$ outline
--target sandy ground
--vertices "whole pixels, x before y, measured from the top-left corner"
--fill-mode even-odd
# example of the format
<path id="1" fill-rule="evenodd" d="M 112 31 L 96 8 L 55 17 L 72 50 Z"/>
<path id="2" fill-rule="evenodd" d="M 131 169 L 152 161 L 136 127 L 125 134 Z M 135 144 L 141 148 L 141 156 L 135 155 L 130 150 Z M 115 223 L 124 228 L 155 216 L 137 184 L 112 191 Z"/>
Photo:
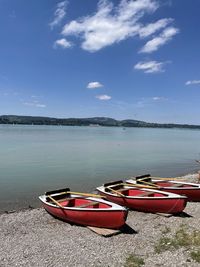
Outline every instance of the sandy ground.
<path id="1" fill-rule="evenodd" d="M 129 254 L 133 253 L 144 259 L 145 263 L 144 267 L 173 266 L 186 266 L 195 267 L 200 265 L 189 258 L 189 252 L 187 248 L 175 249 L 158 254 L 154 250 L 155 245 L 159 239 L 163 236 L 163 232 L 166 232 L 166 227 L 171 230 L 167 233 L 170 237 L 182 224 L 187 224 L 190 230 L 196 229 L 199 230 L 200 220 L 200 203 L 188 203 L 185 212 L 191 216 L 181 217 L 174 216 L 168 217 L 152 214 L 130 211 L 128 216 L 127 223 L 134 231 L 129 232 L 106 238 L 95 234 L 85 227 L 74 226 L 56 219 L 51 216 L 43 209 L 35 209 L 0 215 L 0 267 L 27 266 L 35 267 L 52 266 L 62 267 L 65 266 L 93 266 L 97 267 L 120 266 L 124 266 L 125 260 Z M 194 180 L 198 177 L 193 175 L 189 177 Z"/>

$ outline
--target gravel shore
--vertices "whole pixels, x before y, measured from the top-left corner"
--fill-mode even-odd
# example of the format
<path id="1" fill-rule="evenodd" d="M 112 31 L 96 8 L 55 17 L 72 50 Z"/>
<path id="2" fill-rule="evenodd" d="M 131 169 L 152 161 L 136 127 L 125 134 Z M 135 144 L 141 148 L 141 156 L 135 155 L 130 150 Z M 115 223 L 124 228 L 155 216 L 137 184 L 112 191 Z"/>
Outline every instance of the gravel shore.
<path id="1" fill-rule="evenodd" d="M 0 267 L 17 266 L 45 267 L 82 266 L 91 266 L 100 267 L 111 266 L 115 267 L 124 266 L 127 256 L 133 253 L 145 261 L 144 267 L 173 266 L 188 266 L 193 267 L 200 266 L 200 264 L 192 260 L 189 256 L 189 251 L 187 247 L 165 251 L 159 254 L 155 252 L 155 245 L 164 233 L 171 237 L 182 224 L 187 225 L 189 231 L 195 230 L 199 230 L 200 220 L 200 203 L 188 203 L 185 211 L 189 216 L 181 217 L 171 216 L 169 217 L 156 214 L 152 214 L 130 211 L 128 216 L 127 223 L 131 228 L 135 230 L 135 233 L 123 233 L 107 238 L 97 235 L 85 227 L 74 226 L 56 219 L 51 216 L 43 209 L 35 209 L 0 215 L 0 240 L 1 244 L 0 249 Z M 191 181 L 196 181 L 199 175 L 193 174 L 185 177 Z"/>

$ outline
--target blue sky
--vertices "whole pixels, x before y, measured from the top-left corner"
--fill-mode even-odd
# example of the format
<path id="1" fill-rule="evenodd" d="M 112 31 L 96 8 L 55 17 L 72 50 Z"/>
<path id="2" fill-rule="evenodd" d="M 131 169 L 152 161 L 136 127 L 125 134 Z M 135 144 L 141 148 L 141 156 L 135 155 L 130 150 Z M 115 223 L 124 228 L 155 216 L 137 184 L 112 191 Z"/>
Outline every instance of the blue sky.
<path id="1" fill-rule="evenodd" d="M 10 114 L 61 117 L 84 117 L 105 116 L 120 119 L 134 119 L 155 122 L 166 122 L 200 124 L 200 34 L 199 30 L 200 22 L 199 14 L 200 6 L 199 0 L 166 0 L 162 1 L 150 0 L 106 0 L 102 1 L 88 0 L 70 0 L 66 1 L 46 0 L 38 1 L 16 0 L 0 0 L 0 32 L 1 36 L 0 55 L 0 114 Z"/>

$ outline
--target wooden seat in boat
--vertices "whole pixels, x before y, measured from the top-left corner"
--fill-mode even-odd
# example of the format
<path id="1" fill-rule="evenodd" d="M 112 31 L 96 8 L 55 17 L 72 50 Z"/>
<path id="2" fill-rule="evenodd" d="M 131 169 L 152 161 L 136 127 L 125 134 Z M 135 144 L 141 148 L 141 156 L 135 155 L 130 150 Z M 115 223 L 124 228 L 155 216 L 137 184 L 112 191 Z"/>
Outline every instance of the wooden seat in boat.
<path id="1" fill-rule="evenodd" d="M 89 206 L 93 206 L 97 204 L 99 204 L 99 202 L 93 201 L 91 202 L 90 202 L 77 206 L 74 207 L 80 208 L 84 208 Z"/>
<path id="2" fill-rule="evenodd" d="M 175 183 L 177 184 L 173 183 L 172 182 L 172 187 L 182 187 L 183 185 L 184 184 Z"/>
<path id="3" fill-rule="evenodd" d="M 67 201 L 66 205 L 64 205 L 62 206 L 70 207 L 74 206 L 74 202 L 76 198 L 68 197 L 69 198 L 64 198 L 57 200 L 56 201 L 62 205 L 62 202 Z M 54 202 L 49 198 L 48 197 L 48 202 L 52 204 L 54 204 Z"/>
<path id="4" fill-rule="evenodd" d="M 137 197 L 142 197 L 149 196 L 154 194 L 154 192 L 145 192 L 143 193 L 142 193 L 138 195 L 135 196 Z"/>
<path id="5" fill-rule="evenodd" d="M 130 189 L 126 188 L 122 188 L 115 191 L 120 192 L 124 192 Z"/>

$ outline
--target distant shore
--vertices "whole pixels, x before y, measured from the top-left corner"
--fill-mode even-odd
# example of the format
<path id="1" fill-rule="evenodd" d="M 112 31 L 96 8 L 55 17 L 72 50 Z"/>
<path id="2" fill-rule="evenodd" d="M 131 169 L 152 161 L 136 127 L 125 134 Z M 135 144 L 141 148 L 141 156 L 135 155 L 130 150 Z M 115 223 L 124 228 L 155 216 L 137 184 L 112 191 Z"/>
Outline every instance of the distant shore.
<path id="1" fill-rule="evenodd" d="M 162 216 L 157 214 L 153 214 L 130 211 L 128 216 L 127 223 L 134 231 L 127 233 L 122 233 L 113 237 L 105 238 L 92 232 L 87 228 L 78 226 L 74 226 L 56 219 L 49 215 L 45 210 L 40 208 L 0 215 L 0 238 L 1 242 L 0 251 L 0 259 L 1 267 L 18 266 L 22 267 L 29 266 L 33 267 L 40 266 L 58 266 L 56 267 L 70 266 L 88 267 L 95 266 L 102 267 L 106 266 L 115 267 L 128 266 L 126 263 L 136 257 L 143 261 L 145 267 L 152 267 L 159 266 L 170 267 L 174 266 L 183 267 L 181 266 L 195 267 L 200 266 L 195 260 L 191 258 L 191 248 L 187 246 L 174 249 L 166 248 L 161 247 L 161 252 L 155 252 L 161 240 L 172 240 L 176 232 L 180 230 L 184 226 L 189 236 L 195 231 L 199 231 L 200 213 L 200 203 L 188 203 L 184 213 L 188 216 Z M 199 174 L 183 176 L 189 181 L 198 181 Z"/>
<path id="2" fill-rule="evenodd" d="M 151 128 L 168 128 L 191 129 L 200 129 L 200 125 L 181 124 L 173 123 L 163 123 L 147 122 L 139 120 L 128 119 L 122 120 L 117 120 L 112 118 L 106 117 L 79 118 L 54 118 L 48 117 L 30 116 L 8 115 L 1 115 L 0 118 L 0 124 L 35 125 L 44 125 L 67 126 L 89 126 L 93 127 L 96 126 L 119 127 L 128 127 Z"/>

